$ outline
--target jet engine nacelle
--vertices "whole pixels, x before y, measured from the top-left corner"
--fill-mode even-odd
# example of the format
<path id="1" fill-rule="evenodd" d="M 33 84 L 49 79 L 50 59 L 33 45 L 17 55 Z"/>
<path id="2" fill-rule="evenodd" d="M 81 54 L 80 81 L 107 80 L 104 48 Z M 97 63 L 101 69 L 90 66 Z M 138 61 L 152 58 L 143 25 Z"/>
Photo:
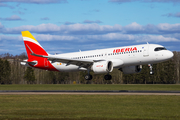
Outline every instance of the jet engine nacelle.
<path id="1" fill-rule="evenodd" d="M 142 65 L 137 65 L 135 66 L 130 66 L 124 67 L 122 68 L 122 72 L 125 74 L 130 74 L 137 73 L 141 72 L 142 68 Z"/>
<path id="2" fill-rule="evenodd" d="M 98 74 L 103 73 L 107 73 L 112 72 L 113 68 L 113 63 L 110 61 L 102 61 L 98 62 L 95 62 L 91 68 L 94 72 L 94 73 Z"/>

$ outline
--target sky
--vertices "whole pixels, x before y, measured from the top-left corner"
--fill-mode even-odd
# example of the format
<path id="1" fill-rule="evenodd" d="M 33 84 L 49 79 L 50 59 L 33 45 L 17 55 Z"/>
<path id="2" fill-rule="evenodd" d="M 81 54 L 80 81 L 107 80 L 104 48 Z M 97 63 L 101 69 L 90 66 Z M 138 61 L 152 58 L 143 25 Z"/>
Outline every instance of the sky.
<path id="1" fill-rule="evenodd" d="M 91 50 L 117 47 L 149 43 L 150 44 L 159 44 L 164 46 L 171 51 L 180 51 L 180 0 L 0 0 L 0 54 L 9 53 L 14 55 L 18 55 L 26 51 L 25 49 L 23 40 L 21 35 L 21 31 L 30 31 L 31 33 L 49 54 L 64 53 Z"/>

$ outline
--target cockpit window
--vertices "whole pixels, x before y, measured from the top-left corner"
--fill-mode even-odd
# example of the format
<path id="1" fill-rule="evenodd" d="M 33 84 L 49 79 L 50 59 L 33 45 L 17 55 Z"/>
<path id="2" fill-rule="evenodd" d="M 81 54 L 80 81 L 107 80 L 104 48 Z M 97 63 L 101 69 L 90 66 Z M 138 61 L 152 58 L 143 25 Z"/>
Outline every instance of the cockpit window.
<path id="1" fill-rule="evenodd" d="M 166 48 L 162 47 L 158 47 L 153 50 L 156 51 L 167 50 Z"/>

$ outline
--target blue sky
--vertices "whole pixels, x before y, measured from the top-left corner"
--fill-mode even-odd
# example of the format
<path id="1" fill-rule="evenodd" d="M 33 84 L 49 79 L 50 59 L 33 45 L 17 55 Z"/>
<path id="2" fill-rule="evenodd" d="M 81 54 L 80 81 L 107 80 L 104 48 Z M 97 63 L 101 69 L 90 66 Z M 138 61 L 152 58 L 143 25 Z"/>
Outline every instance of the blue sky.
<path id="1" fill-rule="evenodd" d="M 74 52 L 81 50 L 83 51 L 88 50 L 106 48 L 117 47 L 129 45 L 143 44 L 147 42 L 155 44 L 160 44 L 172 51 L 180 51 L 180 0 L 0 0 L 0 54 L 7 53 L 18 55 L 26 51 L 20 31 L 29 30 L 44 48 L 48 52 L 52 54 Z"/>

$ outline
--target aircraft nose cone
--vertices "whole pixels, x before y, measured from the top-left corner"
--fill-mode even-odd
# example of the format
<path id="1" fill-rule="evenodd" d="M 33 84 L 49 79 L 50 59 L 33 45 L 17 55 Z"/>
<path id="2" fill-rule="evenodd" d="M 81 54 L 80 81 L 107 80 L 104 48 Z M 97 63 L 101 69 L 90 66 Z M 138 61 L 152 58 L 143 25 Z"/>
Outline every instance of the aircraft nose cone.
<path id="1" fill-rule="evenodd" d="M 174 56 L 173 52 L 169 51 L 167 54 L 167 56 L 169 59 L 173 57 Z"/>

